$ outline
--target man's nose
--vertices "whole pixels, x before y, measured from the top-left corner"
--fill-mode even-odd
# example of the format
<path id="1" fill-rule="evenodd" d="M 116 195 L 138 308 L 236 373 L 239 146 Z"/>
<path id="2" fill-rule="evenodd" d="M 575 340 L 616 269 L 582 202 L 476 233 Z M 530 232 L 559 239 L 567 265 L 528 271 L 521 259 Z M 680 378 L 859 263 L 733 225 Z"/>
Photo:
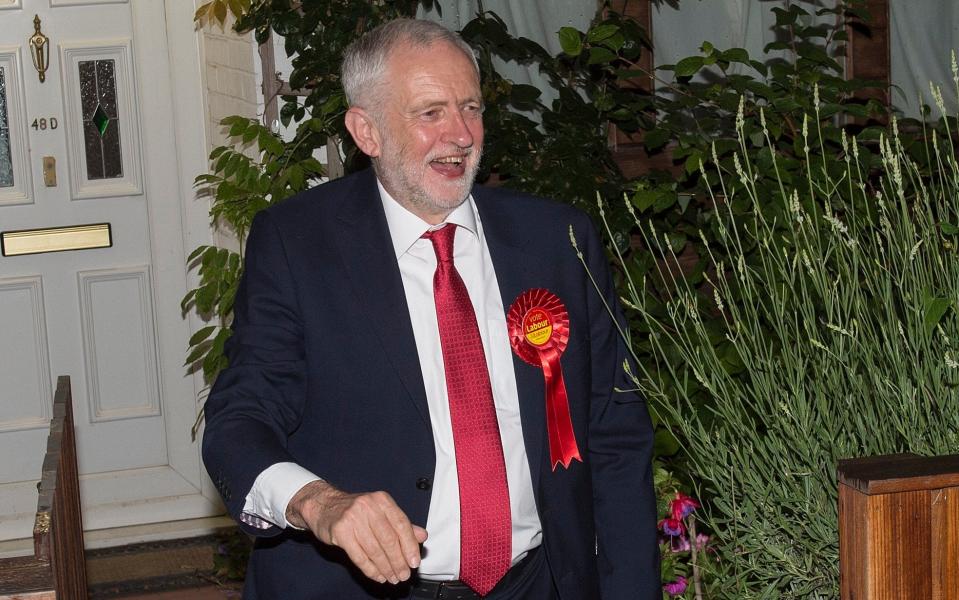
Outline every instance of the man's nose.
<path id="1" fill-rule="evenodd" d="M 466 119 L 461 111 L 453 111 L 451 115 L 445 135 L 445 141 L 452 143 L 461 148 L 467 148 L 472 146 L 474 141 L 472 132 Z"/>

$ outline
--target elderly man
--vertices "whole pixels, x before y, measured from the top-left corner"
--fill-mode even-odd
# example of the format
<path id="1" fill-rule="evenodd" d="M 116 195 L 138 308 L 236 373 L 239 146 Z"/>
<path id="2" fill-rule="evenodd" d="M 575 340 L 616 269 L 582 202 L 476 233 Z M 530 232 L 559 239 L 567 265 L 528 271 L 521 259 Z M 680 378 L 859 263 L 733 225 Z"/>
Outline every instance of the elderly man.
<path id="1" fill-rule="evenodd" d="M 649 599 L 660 597 L 651 468 L 652 429 L 643 398 L 627 390 L 623 369 L 626 352 L 618 331 L 622 324 L 603 249 L 587 217 L 568 206 L 511 192 L 472 186 L 483 146 L 483 104 L 475 55 L 457 35 L 429 21 L 396 20 L 370 32 L 348 49 L 341 72 L 349 104 L 345 123 L 359 149 L 371 157 L 374 169 L 327 183 L 260 213 L 250 231 L 244 278 L 236 296 L 234 333 L 228 345 L 229 367 L 219 376 L 206 404 L 205 463 L 230 512 L 257 539 L 248 570 L 245 597 L 270 600 L 384 598 L 473 598 L 546 600 Z M 569 243 L 572 230 L 592 278 Z"/>

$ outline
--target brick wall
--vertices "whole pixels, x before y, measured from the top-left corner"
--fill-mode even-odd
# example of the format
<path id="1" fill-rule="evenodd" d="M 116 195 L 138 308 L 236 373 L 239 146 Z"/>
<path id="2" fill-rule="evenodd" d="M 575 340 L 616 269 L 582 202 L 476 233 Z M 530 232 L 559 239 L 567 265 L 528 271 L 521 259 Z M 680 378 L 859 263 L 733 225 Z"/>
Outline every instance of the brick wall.
<path id="1" fill-rule="evenodd" d="M 258 98 L 260 94 L 254 60 L 258 61 L 257 48 L 251 32 L 242 36 L 234 32 L 229 21 L 222 30 L 218 25 L 208 25 L 203 32 L 204 59 L 206 88 L 207 152 L 218 146 L 226 144 L 228 140 L 227 129 L 219 123 L 224 117 L 238 115 L 254 118 L 258 116 Z M 238 250 L 239 243 L 235 235 L 228 228 L 220 226 L 214 230 L 214 242 L 218 245 Z"/>
<path id="2" fill-rule="evenodd" d="M 210 135 L 208 140 L 210 149 L 226 142 L 225 132 L 219 122 L 224 117 L 232 115 L 240 115 L 253 118 L 257 116 L 258 90 L 254 60 L 258 60 L 255 42 L 251 32 L 242 36 L 235 33 L 228 23 L 222 31 L 217 25 L 209 25 L 204 32 L 204 38 L 207 98 L 207 115 Z"/>

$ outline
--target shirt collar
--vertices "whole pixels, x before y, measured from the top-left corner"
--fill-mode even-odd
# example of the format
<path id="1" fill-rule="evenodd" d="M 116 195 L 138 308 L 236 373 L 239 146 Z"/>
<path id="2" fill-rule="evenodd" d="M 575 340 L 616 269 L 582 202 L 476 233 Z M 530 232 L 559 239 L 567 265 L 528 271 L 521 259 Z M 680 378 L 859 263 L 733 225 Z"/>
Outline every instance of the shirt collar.
<path id="1" fill-rule="evenodd" d="M 405 208 L 386 191 L 381 182 L 377 178 L 377 183 L 387 222 L 395 254 L 397 258 L 405 254 L 422 235 L 430 230 L 439 229 L 441 225 L 431 225 Z M 443 224 L 454 224 L 469 231 L 475 236 L 477 232 L 478 217 L 472 195 L 469 195 L 466 200 L 450 213 Z"/>

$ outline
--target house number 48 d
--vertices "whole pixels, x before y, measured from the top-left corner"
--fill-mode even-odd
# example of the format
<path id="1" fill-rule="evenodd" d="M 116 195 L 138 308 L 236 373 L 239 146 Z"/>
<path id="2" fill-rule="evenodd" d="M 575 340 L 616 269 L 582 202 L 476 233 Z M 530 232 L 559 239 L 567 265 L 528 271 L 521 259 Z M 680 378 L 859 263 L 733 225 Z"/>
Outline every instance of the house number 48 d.
<path id="1" fill-rule="evenodd" d="M 32 122 L 31 127 L 35 130 L 41 131 L 49 129 L 54 130 L 58 128 L 58 119 L 55 117 L 50 117 L 48 118 L 37 118 Z"/>

